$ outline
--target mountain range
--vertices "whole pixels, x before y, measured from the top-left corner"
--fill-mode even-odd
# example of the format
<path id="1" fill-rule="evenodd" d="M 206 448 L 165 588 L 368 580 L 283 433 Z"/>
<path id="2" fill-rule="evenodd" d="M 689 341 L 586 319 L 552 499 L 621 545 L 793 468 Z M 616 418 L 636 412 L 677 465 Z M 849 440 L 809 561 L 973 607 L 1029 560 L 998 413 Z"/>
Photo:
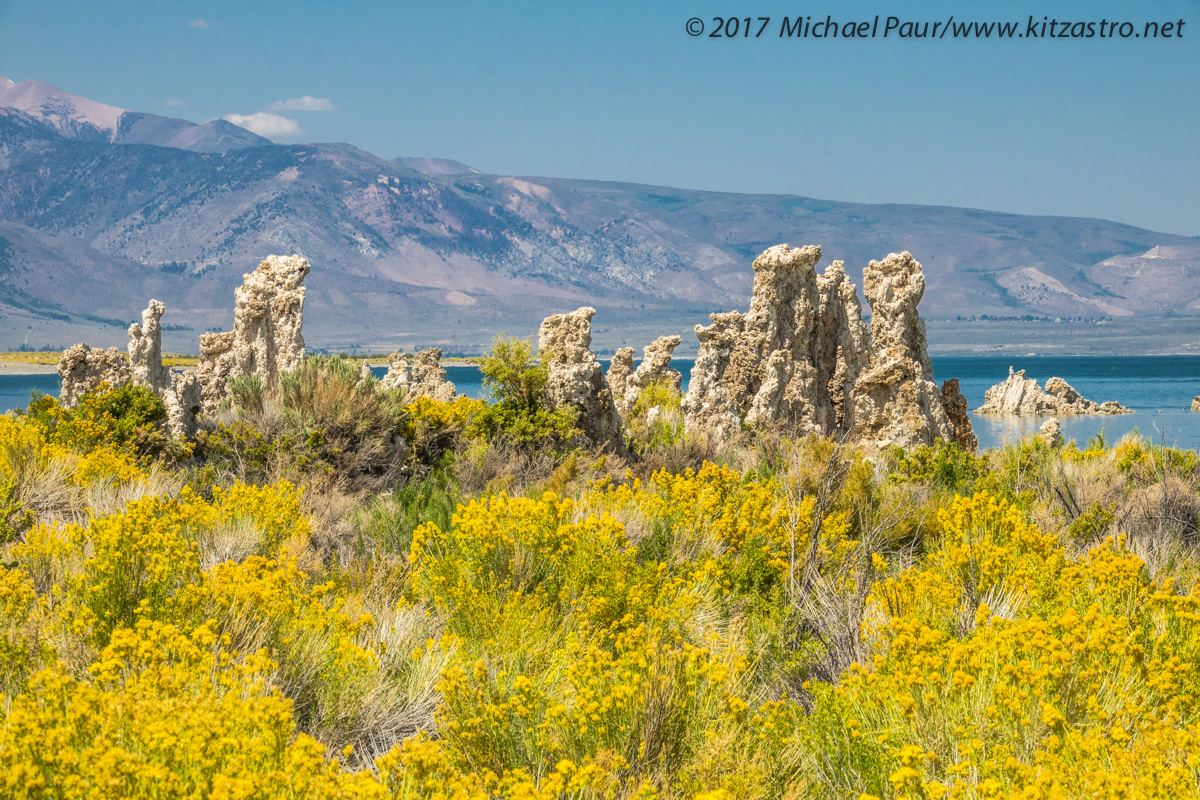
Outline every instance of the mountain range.
<path id="1" fill-rule="evenodd" d="M 34 80 L 17 83 L 0 78 L 0 348 L 85 341 L 97 345 L 119 344 L 150 296 L 166 302 L 165 343 L 172 351 L 195 352 L 197 333 L 231 326 L 234 289 L 266 254 L 300 252 L 312 263 L 304 326 L 309 345 L 333 349 L 385 349 L 438 344 L 449 352 L 478 352 L 498 332 L 530 336 L 546 314 L 592 304 L 597 348 L 644 344 L 658 334 L 685 333 L 684 353 L 695 344 L 689 329 L 713 311 L 747 307 L 754 256 L 773 243 L 822 244 L 825 260 L 842 259 L 857 282 L 868 260 L 907 249 L 924 265 L 928 284 L 920 312 L 947 341 L 931 336 L 933 350 L 954 350 L 953 331 L 985 316 L 995 324 L 1028 325 L 1033 318 L 1120 330 L 1122 320 L 1163 318 L 1185 332 L 1176 349 L 1187 353 L 1200 344 L 1200 239 L 1160 233 L 1104 220 L 1020 215 L 962 208 L 837 202 L 794 195 L 735 194 L 573 179 L 489 175 L 447 158 L 381 158 L 347 144 L 276 144 L 221 119 L 200 124 L 106 106 Z"/>

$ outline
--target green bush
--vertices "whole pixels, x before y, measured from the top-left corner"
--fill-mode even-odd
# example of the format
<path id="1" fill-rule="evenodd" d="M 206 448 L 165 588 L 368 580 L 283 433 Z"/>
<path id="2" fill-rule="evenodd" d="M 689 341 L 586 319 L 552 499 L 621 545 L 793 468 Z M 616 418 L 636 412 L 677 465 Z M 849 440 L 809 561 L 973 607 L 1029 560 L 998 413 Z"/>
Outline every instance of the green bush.
<path id="1" fill-rule="evenodd" d="M 492 351 L 481 362 L 484 388 L 492 402 L 478 414 L 467 431 L 468 437 L 485 439 L 489 441 L 502 440 L 519 448 L 560 449 L 568 447 L 580 434 L 576 424 L 578 412 L 574 407 L 548 408 L 546 400 L 547 368 L 534 359 L 531 340 L 496 337 Z"/>
<path id="2" fill-rule="evenodd" d="M 1067 529 L 1067 535 L 1072 539 L 1079 541 L 1092 541 L 1099 540 L 1109 529 L 1116 520 L 1116 516 L 1114 512 L 1115 504 L 1105 506 L 1098 502 L 1094 502 L 1071 522 Z"/>
<path id="3" fill-rule="evenodd" d="M 360 543 L 365 551 L 367 545 L 374 545 L 391 554 L 407 556 L 411 546 L 414 529 L 428 521 L 443 529 L 449 529 L 454 511 L 461 499 L 457 486 L 445 466 L 439 466 L 393 490 L 391 494 L 376 498 L 358 517 L 356 525 Z"/>
<path id="4" fill-rule="evenodd" d="M 360 377 L 357 366 L 338 357 L 307 357 L 297 369 L 282 374 L 279 398 L 269 398 L 258 376 L 241 377 L 230 382 L 232 420 L 219 422 L 197 436 L 203 457 L 209 464 L 230 470 L 240 478 L 255 482 L 322 471 L 340 480 L 354 482 L 367 477 L 388 477 L 403 464 L 405 450 L 399 443 L 408 418 L 399 392 L 382 389 L 377 379 Z"/>
<path id="5" fill-rule="evenodd" d="M 683 394 L 669 381 L 664 379 L 647 385 L 640 394 L 626 422 L 629 433 L 629 445 L 631 451 L 638 454 L 653 450 L 660 450 L 673 447 L 682 442 L 685 436 L 684 419 L 681 406 Z"/>
<path id="6" fill-rule="evenodd" d="M 519 408 L 533 408 L 541 405 L 544 399 L 548 378 L 548 369 L 534 358 L 531 338 L 520 339 L 497 336 L 494 341 L 492 350 L 481 362 L 480 367 L 485 391 L 494 403 Z"/>
<path id="7" fill-rule="evenodd" d="M 305 359 L 297 369 L 283 374 L 281 381 L 282 406 L 286 430 L 339 475 L 349 478 L 383 472 L 397 465 L 397 452 L 393 442 L 402 431 L 406 416 L 400 393 L 383 389 L 375 378 L 360 378 L 358 366 L 337 357 L 316 356 Z"/>
<path id="8" fill-rule="evenodd" d="M 958 444 L 951 442 L 940 442 L 933 446 L 922 446 L 907 452 L 900 448 L 893 448 L 892 454 L 896 461 L 895 479 L 904 482 L 912 481 L 925 483 L 954 492 L 965 494 L 971 493 L 974 482 L 986 471 L 987 464 L 986 459 L 963 450 Z"/>

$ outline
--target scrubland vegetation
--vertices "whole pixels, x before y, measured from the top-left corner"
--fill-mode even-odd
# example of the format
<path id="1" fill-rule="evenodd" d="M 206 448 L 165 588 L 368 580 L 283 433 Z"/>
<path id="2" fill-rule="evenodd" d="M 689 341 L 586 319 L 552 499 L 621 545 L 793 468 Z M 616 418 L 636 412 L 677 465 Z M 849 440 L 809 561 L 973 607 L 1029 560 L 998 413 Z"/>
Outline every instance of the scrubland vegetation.
<path id="1" fill-rule="evenodd" d="M 271 398 L 251 379 L 235 383 L 232 402 L 189 444 L 163 434 L 163 406 L 150 391 L 127 386 L 91 395 L 70 412 L 45 396 L 0 424 L 0 796 L 16 798 L 153 797 L 275 798 L 1058 798 L 1195 796 L 1200 790 L 1200 473 L 1196 455 L 1136 438 L 1051 449 L 1038 439 L 973 456 L 952 446 L 867 454 L 833 440 L 747 433 L 725 446 L 683 432 L 677 393 L 663 386 L 645 393 L 629 422 L 631 456 L 621 459 L 580 449 L 571 413 L 542 407 L 545 374 L 523 342 L 503 341 L 483 366 L 491 401 L 404 402 L 339 358 L 309 358 Z"/>

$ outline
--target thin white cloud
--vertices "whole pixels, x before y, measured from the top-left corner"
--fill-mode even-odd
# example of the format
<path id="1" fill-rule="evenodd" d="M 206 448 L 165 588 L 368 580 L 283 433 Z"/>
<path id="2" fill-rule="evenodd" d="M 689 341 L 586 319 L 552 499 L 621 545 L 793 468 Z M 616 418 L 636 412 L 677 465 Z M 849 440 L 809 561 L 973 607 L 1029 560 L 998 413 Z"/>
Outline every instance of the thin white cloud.
<path id="1" fill-rule="evenodd" d="M 209 29 L 213 27 L 211 23 L 201 17 L 199 17 L 188 22 L 188 27 L 196 29 Z"/>
<path id="2" fill-rule="evenodd" d="M 298 98 L 292 98 L 285 100 L 273 102 L 268 108 L 273 111 L 332 111 L 336 109 L 331 100 L 304 95 Z"/>
<path id="3" fill-rule="evenodd" d="M 270 138 L 275 137 L 286 137 L 302 135 L 304 131 L 296 120 L 280 115 L 267 112 L 257 112 L 249 115 L 230 114 L 223 117 L 223 119 L 259 135 Z"/>
<path id="4" fill-rule="evenodd" d="M 165 104 L 168 107 L 180 107 L 184 105 L 184 100 L 177 98 L 169 98 Z"/>

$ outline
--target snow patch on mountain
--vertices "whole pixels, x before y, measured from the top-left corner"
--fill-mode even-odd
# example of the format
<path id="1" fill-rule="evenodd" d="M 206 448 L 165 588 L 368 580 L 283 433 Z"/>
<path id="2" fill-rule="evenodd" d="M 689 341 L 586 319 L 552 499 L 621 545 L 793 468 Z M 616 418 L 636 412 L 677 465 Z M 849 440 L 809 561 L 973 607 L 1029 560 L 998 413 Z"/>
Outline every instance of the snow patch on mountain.
<path id="1" fill-rule="evenodd" d="M 125 113 L 124 109 L 79 97 L 39 80 L 28 80 L 17 84 L 7 80 L 0 90 L 0 106 L 10 107 L 46 122 L 65 133 L 76 134 L 81 126 L 90 126 L 100 132 L 115 133 L 121 115 Z"/>

